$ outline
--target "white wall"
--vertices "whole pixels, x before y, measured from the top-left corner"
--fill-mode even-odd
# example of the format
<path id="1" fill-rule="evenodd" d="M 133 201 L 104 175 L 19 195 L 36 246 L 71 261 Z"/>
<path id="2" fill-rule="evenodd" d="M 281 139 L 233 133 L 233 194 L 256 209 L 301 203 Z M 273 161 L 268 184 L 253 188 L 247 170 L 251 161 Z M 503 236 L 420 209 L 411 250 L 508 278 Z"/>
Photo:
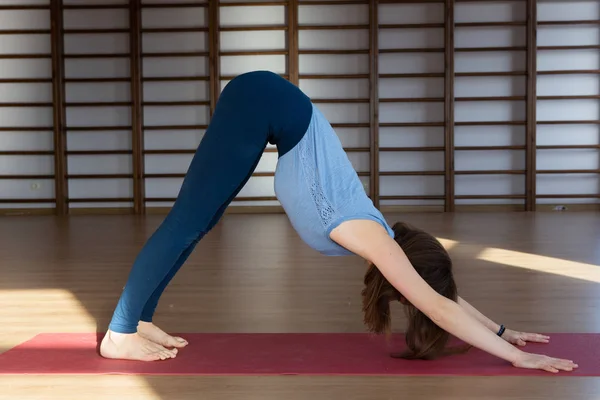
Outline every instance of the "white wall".
<path id="1" fill-rule="evenodd" d="M 313 5 L 300 0 L 299 13 L 299 85 L 334 124 L 357 123 L 362 127 L 335 128 L 345 147 L 369 147 L 369 61 L 368 5 Z M 66 58 L 65 78 L 115 78 L 115 82 L 89 83 L 68 82 L 66 87 L 67 115 L 67 150 L 107 150 L 118 152 L 131 150 L 130 106 L 80 107 L 76 102 L 131 101 L 129 82 L 116 80 L 129 77 L 129 58 L 109 55 L 129 53 L 128 33 L 76 34 L 65 34 L 65 54 L 107 53 L 106 59 Z M 478 121 L 525 121 L 525 101 L 464 101 L 460 98 L 492 96 L 526 96 L 526 76 L 460 77 L 462 72 L 526 71 L 525 51 L 456 52 L 455 146 L 525 146 L 525 125 L 464 126 L 460 123 Z M 184 57 L 143 57 L 144 102 L 209 102 L 209 85 L 205 77 L 194 81 L 161 81 L 156 79 L 187 76 L 208 77 L 208 31 L 183 33 L 144 33 L 142 43 L 144 53 L 199 52 L 204 54 Z M 231 76 L 258 68 L 287 74 L 286 30 L 227 31 L 226 27 L 283 25 L 287 24 L 286 6 L 220 6 L 220 51 L 273 51 L 268 55 L 221 55 L 221 89 Z M 52 88 L 49 82 L 0 84 L 0 102 L 26 102 L 49 103 L 40 107 L 0 107 L 0 126 L 35 127 L 36 131 L 0 131 L 0 151 L 52 151 Z M 455 152 L 456 195 L 525 195 L 524 174 L 464 174 L 474 170 L 525 170 L 525 150 L 459 150 Z M 195 149 L 209 120 L 209 105 L 144 105 L 144 149 L 154 151 Z M 493 27 L 456 27 L 455 47 L 525 46 L 525 25 Z M 444 73 L 444 52 L 417 52 L 411 53 L 381 53 L 379 59 L 379 74 Z M 525 21 L 525 1 L 480 2 L 456 3 L 456 22 Z M 403 102 L 380 102 L 380 123 L 443 123 L 444 102 Z M 444 147 L 444 126 L 380 127 L 380 147 Z M 379 98 L 443 98 L 444 77 L 380 78 Z M 381 196 L 444 196 L 444 179 L 442 175 L 381 176 L 380 189 Z M 443 172 L 444 151 L 381 151 L 380 172 L 418 171 Z M 538 96 L 599 95 L 599 74 L 538 75 Z M 208 8 L 144 8 L 141 28 L 208 27 Z M 444 48 L 444 28 L 380 29 L 379 49 L 416 48 Z M 600 145 L 599 124 L 541 125 L 537 129 L 537 145 Z M 537 169 L 600 169 L 599 149 L 537 149 Z M 568 120 L 600 120 L 598 100 L 539 100 L 537 106 L 537 121 Z M 421 4 L 380 4 L 379 24 L 443 23 L 443 4 L 425 3 Z M 539 50 L 538 71 L 576 69 L 600 70 L 599 49 Z M 132 178 L 69 179 L 70 198 L 133 198 Z M 69 155 L 68 174 L 132 174 L 131 154 Z M 543 174 L 537 174 L 538 194 L 600 193 L 600 174 Z M 600 44 L 598 25 L 538 26 L 538 46 Z M 128 28 L 128 9 L 65 10 L 65 28 Z M 538 21 L 600 19 L 599 1 L 539 1 Z M 53 179 L 0 179 L 0 198 L 54 198 Z M 4 156 L 0 156 L 0 174 L 53 175 L 53 155 Z M 26 59 L 0 59 L 0 78 L 51 78 L 50 57 Z M 29 53 L 50 54 L 50 34 L 0 35 L 0 54 Z M 49 29 L 49 10 L 0 11 L 0 29 Z M 184 174 L 193 154 L 145 154 L 146 174 Z M 146 178 L 146 197 L 174 198 L 183 178 Z M 252 177 L 239 197 L 274 196 L 272 176 Z M 358 172 L 369 173 L 369 152 L 350 151 L 348 155 Z M 522 199 L 457 199 L 456 204 L 523 203 Z M 265 153 L 256 171 L 274 173 L 277 153 Z M 71 207 L 130 207 L 128 202 L 76 202 Z M 404 204 L 442 205 L 444 200 L 384 200 L 381 205 Z M 599 199 L 538 199 L 538 203 L 591 203 Z M 305 54 L 306 50 L 350 50 L 359 54 Z M 354 29 L 305 29 L 310 25 L 355 25 Z M 0 207 L 36 207 L 53 205 L 4 203 Z M 234 205 L 278 204 L 272 201 L 234 202 Z M 89 0 L 67 0 L 65 4 L 94 4 Z M 346 103 L 325 103 L 326 99 L 352 99 Z M 147 206 L 169 206 L 171 202 L 152 202 Z M 100 126 L 111 127 L 101 131 L 84 130 Z M 147 0 L 143 3 L 168 3 L 173 1 Z M 337 74 L 353 75 L 345 79 L 330 77 Z M 126 4 L 127 0 L 114 0 L 112 4 Z M 368 190 L 368 175 L 361 177 Z M 41 0 L 26 3 L 49 4 Z M 165 125 L 180 127 L 161 129 Z"/>

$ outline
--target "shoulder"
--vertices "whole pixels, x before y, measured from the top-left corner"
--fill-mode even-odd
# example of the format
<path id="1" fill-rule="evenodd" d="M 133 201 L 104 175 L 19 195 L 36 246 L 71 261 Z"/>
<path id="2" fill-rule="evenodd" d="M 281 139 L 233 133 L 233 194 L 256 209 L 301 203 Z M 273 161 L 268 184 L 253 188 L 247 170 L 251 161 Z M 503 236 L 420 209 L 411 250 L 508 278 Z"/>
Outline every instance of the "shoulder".
<path id="1" fill-rule="evenodd" d="M 354 219 L 343 222 L 332 230 L 329 238 L 341 246 L 370 262 L 374 262 L 381 253 L 398 247 L 390 233 L 382 224 L 370 219 Z"/>

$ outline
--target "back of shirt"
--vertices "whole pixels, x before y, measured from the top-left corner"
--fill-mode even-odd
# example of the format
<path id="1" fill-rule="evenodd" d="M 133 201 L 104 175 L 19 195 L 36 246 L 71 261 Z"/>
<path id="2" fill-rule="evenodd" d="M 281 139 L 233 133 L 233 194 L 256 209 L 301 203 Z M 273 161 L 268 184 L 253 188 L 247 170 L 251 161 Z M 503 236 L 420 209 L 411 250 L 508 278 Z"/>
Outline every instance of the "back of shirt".
<path id="1" fill-rule="evenodd" d="M 310 124 L 304 137 L 294 148 L 279 159 L 275 175 L 275 192 L 296 231 L 309 246 L 323 254 L 333 256 L 353 254 L 330 239 L 330 232 L 345 221 L 360 219 L 372 220 L 381 224 L 393 238 L 394 233 L 379 210 L 375 207 L 367 195 L 359 178 L 333 128 L 318 108 L 313 105 L 313 112 Z"/>

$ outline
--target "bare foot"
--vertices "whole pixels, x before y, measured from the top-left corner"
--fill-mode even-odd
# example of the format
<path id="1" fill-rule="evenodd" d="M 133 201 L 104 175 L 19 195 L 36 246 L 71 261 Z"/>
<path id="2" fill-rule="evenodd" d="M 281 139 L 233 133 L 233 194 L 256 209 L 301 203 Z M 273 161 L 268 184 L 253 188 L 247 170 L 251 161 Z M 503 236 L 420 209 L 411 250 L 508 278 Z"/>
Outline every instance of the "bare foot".
<path id="1" fill-rule="evenodd" d="M 103 357 L 111 359 L 118 359 L 144 361 L 150 361 L 165 360 L 171 358 L 175 358 L 177 353 L 177 349 L 170 350 L 156 343 L 142 337 L 138 333 L 130 334 L 115 333 L 109 330 L 103 339 L 100 348 L 100 353 Z"/>
<path id="2" fill-rule="evenodd" d="M 182 348 L 188 345 L 187 341 L 180 337 L 175 337 L 168 334 L 162 330 L 152 323 L 141 321 L 139 321 L 138 328 L 138 334 L 142 337 L 167 348 Z"/>

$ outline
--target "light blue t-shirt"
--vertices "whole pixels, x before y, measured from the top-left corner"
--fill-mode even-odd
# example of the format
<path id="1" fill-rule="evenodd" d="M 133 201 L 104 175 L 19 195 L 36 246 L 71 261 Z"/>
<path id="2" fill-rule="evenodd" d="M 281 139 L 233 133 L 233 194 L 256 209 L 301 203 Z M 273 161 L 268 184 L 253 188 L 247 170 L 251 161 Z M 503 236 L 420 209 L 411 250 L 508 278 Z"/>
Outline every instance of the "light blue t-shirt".
<path id="1" fill-rule="evenodd" d="M 382 225 L 393 238 L 394 233 L 379 210 L 375 207 L 368 196 L 337 135 L 328 121 L 317 107 L 313 104 L 313 112 L 307 132 L 299 143 L 291 150 L 283 155 L 278 161 L 275 174 L 275 193 L 299 236 L 311 247 L 324 255 L 335 256 L 351 255 L 352 253 L 329 238 L 331 231 L 346 220 L 366 219 L 376 221 Z"/>

